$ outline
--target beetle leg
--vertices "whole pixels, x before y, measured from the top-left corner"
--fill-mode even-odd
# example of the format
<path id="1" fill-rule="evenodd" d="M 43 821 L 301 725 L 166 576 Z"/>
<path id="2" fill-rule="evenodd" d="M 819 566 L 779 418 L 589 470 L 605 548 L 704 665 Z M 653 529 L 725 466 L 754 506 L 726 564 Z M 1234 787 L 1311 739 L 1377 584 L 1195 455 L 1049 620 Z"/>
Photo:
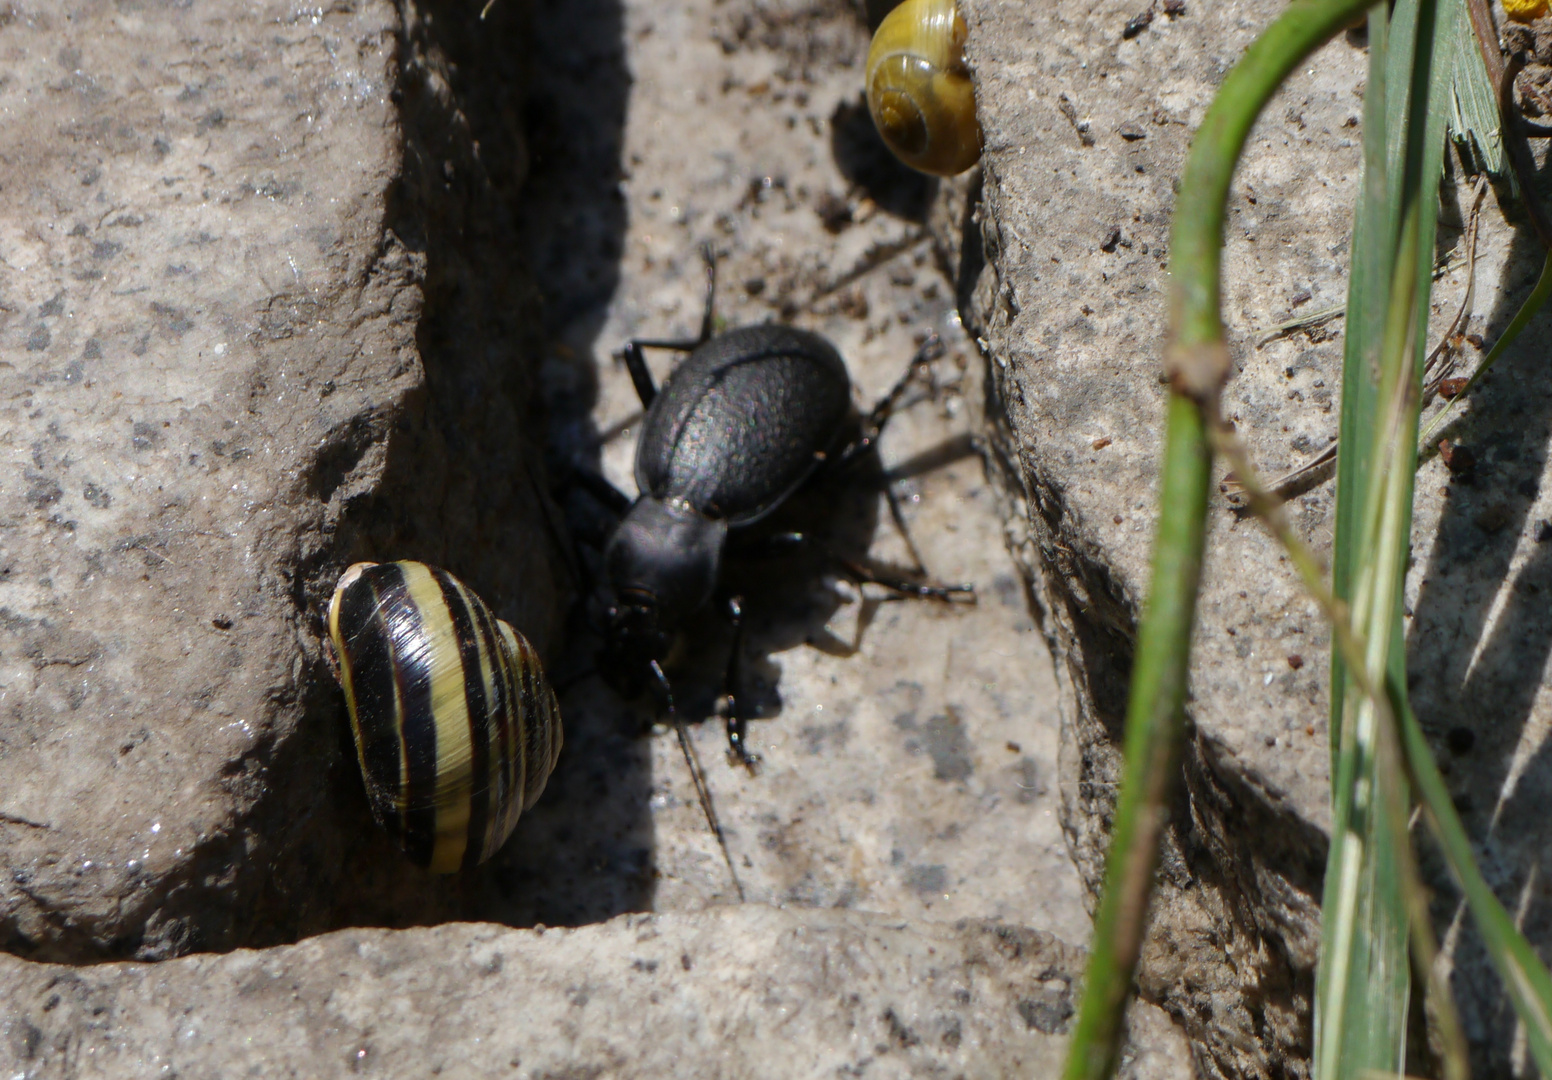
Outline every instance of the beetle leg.
<path id="1" fill-rule="evenodd" d="M 742 674 L 743 624 L 742 597 L 733 597 L 728 600 L 728 615 L 733 628 L 732 648 L 724 677 L 725 719 L 730 758 L 743 765 L 753 775 L 760 759 L 759 755 L 751 753 L 747 747 L 747 721 L 739 707 L 738 689 Z"/>
<path id="2" fill-rule="evenodd" d="M 716 261 L 715 252 L 711 242 L 707 241 L 700 247 L 705 268 L 706 282 L 705 301 L 703 311 L 703 317 L 697 344 L 703 344 L 711 338 L 713 331 L 716 284 Z"/>
<path id="3" fill-rule="evenodd" d="M 974 584 L 947 585 L 913 581 L 903 576 L 880 570 L 864 563 L 848 559 L 837 559 L 839 563 L 855 581 L 876 584 L 905 595 L 948 602 L 977 602 Z"/>
<path id="4" fill-rule="evenodd" d="M 906 371 L 886 395 L 878 401 L 862 422 L 860 435 L 841 450 L 836 459 L 836 468 L 843 468 L 873 447 L 913 382 L 929 373 L 929 364 L 941 350 L 941 340 L 933 333 L 919 348 Z"/>
<path id="5" fill-rule="evenodd" d="M 883 492 L 892 520 L 908 551 L 915 565 L 914 570 L 917 574 L 926 575 L 926 567 L 921 555 L 915 544 L 906 523 L 892 484 L 886 481 L 883 486 Z"/>
<path id="6" fill-rule="evenodd" d="M 657 342 L 637 340 L 631 340 L 626 343 L 620 354 L 626 365 L 634 387 L 645 409 L 650 407 L 657 392 L 651 373 L 646 364 L 642 349 L 646 346 L 656 346 Z"/>
<path id="7" fill-rule="evenodd" d="M 706 294 L 702 320 L 698 335 L 695 339 L 632 339 L 625 344 L 620 354 L 630 374 L 632 381 L 644 408 L 649 408 L 658 391 L 641 351 L 646 348 L 660 348 L 684 352 L 692 351 L 708 341 L 713 335 L 716 282 L 715 254 L 709 242 L 702 246 L 706 277 Z"/>
<path id="8" fill-rule="evenodd" d="M 871 410 L 864 424 L 864 437 L 876 440 L 899 405 L 910 385 L 919 378 L 930 375 L 929 365 L 942 351 L 941 339 L 935 334 L 931 334 L 914 355 L 906 371 L 892 388 Z"/>

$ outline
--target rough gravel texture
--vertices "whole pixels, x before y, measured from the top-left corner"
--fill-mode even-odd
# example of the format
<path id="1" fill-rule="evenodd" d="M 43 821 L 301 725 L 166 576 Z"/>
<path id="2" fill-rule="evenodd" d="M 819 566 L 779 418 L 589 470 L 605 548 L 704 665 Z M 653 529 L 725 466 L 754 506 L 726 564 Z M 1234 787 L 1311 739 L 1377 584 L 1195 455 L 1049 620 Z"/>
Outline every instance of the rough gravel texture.
<path id="1" fill-rule="evenodd" d="M 1108 1 L 1083 10 L 994 0 L 964 0 L 986 141 L 981 205 L 963 238 L 966 321 L 983 342 L 994 381 L 993 438 L 1021 560 L 1039 597 L 1064 699 L 1062 819 L 1090 894 L 1099 888 L 1119 765 L 1118 742 L 1138 612 L 1147 585 L 1164 389 L 1159 383 L 1169 222 L 1188 139 L 1227 68 L 1279 9 L 1274 3 L 1194 4 L 1125 32 L 1142 5 Z M 1211 514 L 1189 713 L 1194 725 L 1139 984 L 1146 997 L 1167 1007 L 1201 1047 L 1207 1076 L 1306 1076 L 1320 885 L 1327 848 L 1327 634 L 1276 545 L 1219 490 Z M 1545 805 L 1548 655 L 1545 464 L 1548 338 L 1539 325 L 1521 339 L 1448 435 L 1476 449 L 1477 471 L 1450 470 L 1431 452 L 1420 471 L 1407 614 L 1414 700 L 1477 840 L 1486 872 L 1537 943 L 1547 943 L 1545 891 L 1534 868 L 1546 858 Z M 1262 114 L 1234 182 L 1226 237 L 1224 311 L 1236 368 L 1223 404 L 1265 476 L 1276 477 L 1321 452 L 1336 435 L 1342 325 L 1339 318 L 1272 339 L 1277 324 L 1343 304 L 1367 55 L 1361 37 L 1349 33 L 1312 56 Z M 1476 1070 L 1494 1076 L 1522 1067 L 1510 1013 L 1441 867 L 1430 867 Z M 1492 340 L 1515 310 L 1539 264 L 1533 237 L 1515 231 L 1488 196 L 1469 332 Z M 1455 167 L 1445 184 L 1438 245 L 1445 267 L 1434 295 L 1434 341 L 1454 314 L 1467 286 L 1461 233 L 1470 193 Z M 1333 492 L 1328 470 L 1296 488 L 1286 513 L 1310 545 L 1330 554 Z M 1469 339 L 1458 342 L 1464 371 L 1481 355 Z"/>
<path id="2" fill-rule="evenodd" d="M 446 58 L 413 8 L 366 2 L 318 9 L 234 0 L 168 12 L 104 3 L 10 5 L 5 13 L 0 149 L 0 454 L 0 945 L 47 959 L 149 958 L 287 937 L 340 922 L 339 903 L 391 919 L 421 918 L 446 906 L 428 879 L 377 873 L 394 856 L 366 818 L 319 645 L 319 616 L 337 573 L 358 556 L 417 557 L 450 565 L 546 649 L 554 644 L 565 582 L 535 476 L 524 311 L 534 299 L 523 275 L 495 276 L 490 252 L 510 243 L 511 221 L 450 93 Z"/>

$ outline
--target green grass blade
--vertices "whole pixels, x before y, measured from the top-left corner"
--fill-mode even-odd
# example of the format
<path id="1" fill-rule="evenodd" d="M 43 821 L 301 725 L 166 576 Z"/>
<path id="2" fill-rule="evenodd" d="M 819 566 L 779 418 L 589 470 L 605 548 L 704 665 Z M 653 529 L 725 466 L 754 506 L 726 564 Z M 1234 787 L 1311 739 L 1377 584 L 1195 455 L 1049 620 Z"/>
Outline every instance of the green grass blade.
<path id="1" fill-rule="evenodd" d="M 1335 567 L 1335 592 L 1351 604 L 1354 634 L 1365 642 L 1363 683 L 1376 687 L 1404 668 L 1402 593 L 1409 546 L 1417 431 L 1439 179 L 1453 86 L 1439 9 L 1453 0 L 1399 0 L 1389 24 L 1380 9 L 1371 15 L 1371 77 L 1366 104 L 1365 179 L 1356 218 L 1345 365 Z M 1410 999 L 1409 916 L 1417 888 L 1405 813 L 1410 798 L 1400 769 L 1382 767 L 1396 758 L 1391 721 L 1341 663 L 1333 662 L 1333 835 L 1325 885 L 1321 959 L 1317 975 L 1315 1074 L 1318 1080 L 1344 1080 L 1372 1070 L 1397 1073 L 1404 1069 L 1406 1020 Z"/>
<path id="2" fill-rule="evenodd" d="M 1152 580 L 1132 672 L 1123 773 L 1083 997 L 1063 1074 L 1066 1080 L 1102 1080 L 1113 1072 L 1118 1059 L 1124 1009 L 1138 958 L 1169 796 L 1177 775 L 1192 626 L 1203 551 L 1212 456 L 1207 439 L 1208 422 L 1217 416 L 1217 397 L 1230 369 L 1221 316 L 1220 272 L 1224 217 L 1230 181 L 1254 120 L 1291 70 L 1368 6 L 1369 0 L 1295 0 L 1253 44 L 1229 73 L 1195 137 L 1182 181 L 1171 245 L 1170 342 L 1165 356 L 1171 384 Z"/>
<path id="3" fill-rule="evenodd" d="M 1316 974 L 1314 1072 L 1317 1080 L 1338 1080 L 1344 1056 L 1350 1059 L 1349 1075 L 1375 1069 L 1394 1072 L 1397 1030 L 1405 1015 L 1405 987 L 1398 994 L 1393 980 L 1406 969 L 1396 963 L 1397 947 L 1406 934 L 1394 921 L 1397 912 L 1376 886 L 1392 868 L 1377 867 L 1372 855 L 1377 846 L 1365 804 L 1357 805 L 1351 795 L 1373 769 L 1360 758 L 1353 730 L 1353 682 L 1342 657 L 1333 650 L 1330 737 L 1332 756 L 1333 829 L 1322 903 L 1322 948 Z M 1385 334 L 1388 295 L 1394 279 L 1398 192 L 1393 176 L 1387 87 L 1391 30 L 1386 8 L 1378 7 L 1369 16 L 1369 75 L 1365 97 L 1362 183 L 1355 217 L 1349 289 L 1337 471 L 1336 522 L 1332 572 L 1334 595 L 1350 602 L 1360 567 L 1358 538 L 1367 517 L 1364 498 L 1375 475 L 1373 430 L 1379 407 L 1379 369 Z M 1389 969 L 1386 1018 L 1379 1027 L 1351 1014 L 1370 1000 L 1364 984 L 1372 984 L 1382 961 Z"/>
<path id="4" fill-rule="evenodd" d="M 1471 26 L 1464 0 L 1441 0 L 1439 16 L 1441 42 L 1442 78 L 1447 80 L 1450 90 L 1448 125 L 1451 137 L 1478 171 L 1497 177 L 1504 176 L 1508 165 L 1504 150 L 1501 122 L 1496 93 Z"/>
<path id="5" fill-rule="evenodd" d="M 1392 276 L 1396 219 L 1388 178 L 1392 171 L 1387 158 L 1386 59 L 1388 55 L 1389 22 L 1386 8 L 1372 10 L 1369 17 L 1369 70 L 1363 117 L 1363 172 L 1354 225 L 1347 308 L 1336 486 L 1336 519 L 1332 567 L 1333 593 L 1344 600 L 1351 596 L 1352 560 L 1363 492 L 1366 488 L 1372 444 L 1368 437 L 1377 409 L 1379 352 L 1383 339 L 1387 295 Z M 1331 670 L 1332 686 L 1331 745 L 1334 756 L 1341 741 L 1343 668 L 1340 656 L 1333 655 Z M 1340 768 L 1333 756 L 1332 771 L 1334 784 Z"/>

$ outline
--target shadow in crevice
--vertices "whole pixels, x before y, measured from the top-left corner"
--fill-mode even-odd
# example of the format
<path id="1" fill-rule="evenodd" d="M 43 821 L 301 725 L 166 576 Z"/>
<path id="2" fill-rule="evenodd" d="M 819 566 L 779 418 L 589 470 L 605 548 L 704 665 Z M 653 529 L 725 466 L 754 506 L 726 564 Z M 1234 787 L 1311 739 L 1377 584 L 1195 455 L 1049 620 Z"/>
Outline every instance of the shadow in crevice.
<path id="1" fill-rule="evenodd" d="M 547 424 L 546 460 L 568 534 L 586 530 L 567 479 L 577 467 L 597 470 L 600 439 L 590 416 L 597 397 L 595 341 L 618 285 L 627 218 L 621 187 L 625 119 L 631 81 L 627 66 L 624 13 L 620 0 L 570 0 L 532 4 L 526 14 L 527 77 L 519 119 L 528 153 L 526 181 L 512 203 L 519 247 L 511 253 L 537 287 L 538 389 Z M 514 924 L 578 925 L 652 907 L 655 871 L 649 744 L 638 738 L 626 712 L 593 678 L 579 677 L 579 634 L 573 618 L 550 665 L 564 717 L 566 745 L 544 796 L 521 822 L 512 840 L 484 869 L 474 916 Z M 579 598 L 592 587 L 585 569 L 567 547 Z"/>
<path id="2" fill-rule="evenodd" d="M 353 535 L 342 540 L 356 557 L 423 559 L 457 573 L 539 648 L 556 683 L 566 657 L 564 614 L 585 584 L 575 566 L 562 494 L 552 501 L 539 435 L 552 415 L 557 433 L 590 439 L 591 365 L 576 363 L 569 394 L 555 393 L 555 342 L 570 341 L 577 357 L 587 356 L 587 327 L 597 324 L 616 284 L 625 217 L 617 186 L 627 87 L 622 10 L 617 0 L 581 0 L 558 4 L 496 3 L 485 20 L 459 0 L 422 0 L 405 6 L 400 107 L 406 135 L 403 174 L 392 195 L 389 217 L 396 240 L 423 259 L 423 309 L 416 338 L 425 372 L 425 390 L 407 403 L 388 436 L 388 457 L 380 489 L 346 514 Z M 576 925 L 650 907 L 652 848 L 648 751 L 609 710 L 586 701 L 586 689 L 558 685 L 566 743 L 543 797 L 521 818 L 510 841 L 484 867 L 436 879 L 407 864 L 370 820 L 348 735 L 339 753 L 337 813 L 353 816 L 360 850 L 346 852 L 345 889 L 330 919 L 337 925 L 410 925 L 462 917 L 518 925 Z"/>
<path id="3" fill-rule="evenodd" d="M 1483 858 L 1481 867 L 1509 911 L 1524 910 L 1523 931 L 1544 955 L 1552 941 L 1552 905 L 1539 901 L 1539 890 L 1523 905 L 1524 891 L 1546 878 L 1541 865 L 1552 839 L 1545 808 L 1552 796 L 1552 757 L 1543 746 L 1519 766 L 1512 791 L 1504 792 L 1519 747 L 1541 742 L 1532 713 L 1552 647 L 1552 545 L 1536 543 L 1518 567 L 1513 560 L 1524 539 L 1537 533 L 1532 514 L 1552 441 L 1552 376 L 1544 362 L 1552 341 L 1544 320 L 1536 321 L 1474 392 L 1468 412 L 1441 434 L 1472 451 L 1477 463 L 1472 475 L 1452 477 L 1414 608 L 1408 643 L 1410 697 L 1448 781 L 1457 807 Z M 1453 987 L 1470 1047 L 1473 1075 L 1511 1075 L 1515 1022 L 1474 928 L 1466 928 L 1456 947 Z M 1507 284 L 1479 332 L 1488 340 L 1496 340 L 1516 312 L 1538 272 L 1542 254 L 1533 234 L 1522 226 L 1513 239 L 1503 278 Z M 1459 893 L 1431 851 L 1426 864 L 1438 896 L 1435 916 L 1443 926 L 1457 915 Z"/>
<path id="4" fill-rule="evenodd" d="M 576 466 L 597 468 L 601 440 L 591 418 L 598 397 L 596 342 L 619 284 L 628 210 L 621 184 L 627 175 L 622 161 L 626 112 L 631 83 L 627 64 L 623 7 L 619 0 L 570 0 L 564 3 L 535 4 L 532 16 L 533 75 L 524 112 L 532 168 L 520 209 L 523 253 L 540 293 L 545 353 L 540 383 L 547 408 L 549 456 L 558 478 Z"/>

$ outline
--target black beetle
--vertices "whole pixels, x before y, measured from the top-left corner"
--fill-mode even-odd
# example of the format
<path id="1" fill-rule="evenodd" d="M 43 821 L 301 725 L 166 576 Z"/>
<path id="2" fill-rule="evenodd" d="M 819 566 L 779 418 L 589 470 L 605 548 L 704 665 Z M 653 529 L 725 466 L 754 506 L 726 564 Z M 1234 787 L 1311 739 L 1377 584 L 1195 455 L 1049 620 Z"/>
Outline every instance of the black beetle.
<path id="1" fill-rule="evenodd" d="M 924 345 L 895 387 L 856 425 L 846 364 L 833 346 L 817 333 L 778 324 L 754 325 L 711 336 L 716 266 L 707 250 L 707 301 L 700 334 L 695 340 L 632 340 L 621 352 L 645 411 L 636 453 L 635 476 L 640 494 L 633 502 L 595 474 L 588 478 L 595 491 L 623 515 L 603 548 L 607 621 L 601 667 L 608 681 L 632 697 L 650 682 L 672 710 L 671 689 L 662 668 L 678 630 L 715 595 L 729 534 L 753 525 L 779 506 L 820 468 L 842 468 L 871 448 L 912 381 L 937 346 L 935 338 Z M 731 754 L 751 770 L 758 759 L 745 746 L 746 726 L 736 695 L 742 644 L 742 601 L 731 596 L 727 609 L 733 624 L 732 651 L 724 683 L 727 732 Z M 914 596 L 942 599 L 974 598 L 973 586 L 927 584 L 885 574 L 856 562 L 843 562 L 848 575 Z M 659 392 L 644 361 L 643 349 L 652 347 L 689 352 Z M 775 542 L 800 542 L 802 537 L 783 533 Z"/>

